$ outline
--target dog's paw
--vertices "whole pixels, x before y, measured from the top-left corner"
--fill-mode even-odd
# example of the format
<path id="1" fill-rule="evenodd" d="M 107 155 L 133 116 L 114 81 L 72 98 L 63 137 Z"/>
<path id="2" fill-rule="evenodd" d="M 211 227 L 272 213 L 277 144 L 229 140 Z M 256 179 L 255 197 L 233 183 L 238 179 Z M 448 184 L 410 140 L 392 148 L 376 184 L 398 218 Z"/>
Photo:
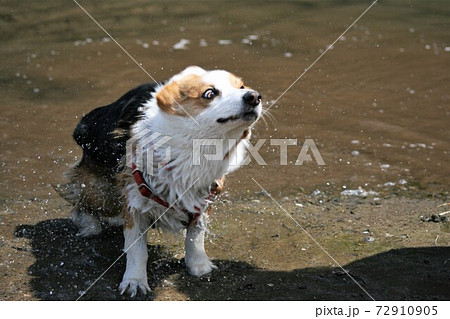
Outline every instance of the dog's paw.
<path id="1" fill-rule="evenodd" d="M 191 275 L 199 277 L 207 274 L 219 268 L 216 266 L 206 257 L 201 259 L 194 262 L 190 262 L 186 261 L 188 271 Z"/>
<path id="2" fill-rule="evenodd" d="M 131 297 L 135 297 L 139 290 L 142 294 L 146 295 L 149 292 L 151 292 L 151 288 L 149 286 L 146 278 L 142 278 L 144 279 L 125 279 L 120 283 L 119 287 L 119 291 L 122 296 L 125 292 L 126 293 Z"/>

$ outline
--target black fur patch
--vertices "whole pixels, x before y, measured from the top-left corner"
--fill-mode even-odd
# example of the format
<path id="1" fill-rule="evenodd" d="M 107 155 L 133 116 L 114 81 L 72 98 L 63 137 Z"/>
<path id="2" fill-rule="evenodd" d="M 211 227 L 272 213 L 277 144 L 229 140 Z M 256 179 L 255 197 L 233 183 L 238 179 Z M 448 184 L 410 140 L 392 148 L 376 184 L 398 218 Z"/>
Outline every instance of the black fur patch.
<path id="1" fill-rule="evenodd" d="M 121 170 L 120 164 L 122 158 L 125 154 L 126 142 L 129 137 L 129 129 L 141 116 L 142 112 L 139 108 L 147 101 L 151 99 L 151 93 L 155 91 L 160 84 L 156 83 L 148 83 L 135 88 L 128 92 L 116 101 L 108 105 L 97 108 L 85 115 L 78 124 L 73 133 L 73 137 L 77 143 L 83 150 L 83 157 L 80 165 L 86 165 L 87 167 L 100 168 L 104 171 L 113 174 Z"/>

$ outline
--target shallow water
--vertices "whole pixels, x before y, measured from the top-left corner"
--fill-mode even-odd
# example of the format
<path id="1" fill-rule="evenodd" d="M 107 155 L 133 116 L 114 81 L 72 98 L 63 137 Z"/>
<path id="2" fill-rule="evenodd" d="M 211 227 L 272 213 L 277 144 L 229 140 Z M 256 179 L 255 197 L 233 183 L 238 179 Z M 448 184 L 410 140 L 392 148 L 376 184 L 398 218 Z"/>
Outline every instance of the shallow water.
<path id="1" fill-rule="evenodd" d="M 449 66 L 450 48 L 448 26 L 450 12 L 446 1 L 384 1 L 375 6 L 328 51 L 270 110 L 273 117 L 260 122 L 255 129 L 254 139 L 268 139 L 259 152 L 268 165 L 260 166 L 253 163 L 230 178 L 228 191 L 234 195 L 260 190 L 252 178 L 276 196 L 300 191 L 357 189 L 361 187 L 368 191 L 403 188 L 447 191 L 450 180 L 449 157 L 450 147 Z M 75 3 L 47 1 L 3 1 L 0 7 L 0 57 L 0 120 L 1 126 L 0 167 L 0 198 L 47 199 L 56 196 L 50 184 L 61 182 L 61 173 L 81 155 L 70 135 L 82 115 L 95 107 L 109 103 L 134 86 L 151 80 Z M 188 65 L 199 65 L 207 69 L 222 68 L 243 77 L 248 85 L 260 91 L 268 108 L 369 5 L 368 1 L 338 2 L 313 1 L 289 2 L 188 2 L 135 2 L 83 3 L 87 11 L 157 80 L 165 80 Z M 306 138 L 313 138 L 326 165 L 320 166 L 314 161 L 297 167 L 294 163 Z M 271 138 L 297 138 L 299 145 L 290 147 L 287 165 L 279 166 L 279 147 L 268 144 Z"/>

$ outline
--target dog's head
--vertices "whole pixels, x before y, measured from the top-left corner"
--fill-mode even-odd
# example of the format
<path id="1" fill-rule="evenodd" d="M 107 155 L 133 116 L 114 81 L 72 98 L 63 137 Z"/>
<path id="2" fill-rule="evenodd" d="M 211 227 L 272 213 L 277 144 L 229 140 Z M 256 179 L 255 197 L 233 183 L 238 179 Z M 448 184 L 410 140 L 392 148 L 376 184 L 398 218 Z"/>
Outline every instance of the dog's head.
<path id="1" fill-rule="evenodd" d="M 166 113 L 171 115 L 185 117 L 192 121 L 191 117 L 202 126 L 212 127 L 212 125 L 221 127 L 220 131 L 224 132 L 241 127 L 250 127 L 261 116 L 262 108 L 261 97 L 259 93 L 244 85 L 242 79 L 226 71 L 220 70 L 206 71 L 199 67 L 191 66 L 173 77 L 156 93 L 155 98 L 160 109 Z"/>

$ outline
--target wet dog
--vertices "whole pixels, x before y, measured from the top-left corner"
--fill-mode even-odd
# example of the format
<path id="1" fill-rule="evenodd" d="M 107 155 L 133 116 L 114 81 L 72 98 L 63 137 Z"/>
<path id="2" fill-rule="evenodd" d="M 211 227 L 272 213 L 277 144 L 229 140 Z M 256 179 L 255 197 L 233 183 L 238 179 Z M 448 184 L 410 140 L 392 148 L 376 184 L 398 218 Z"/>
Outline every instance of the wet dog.
<path id="1" fill-rule="evenodd" d="M 204 247 L 205 222 L 211 201 L 222 189 L 225 175 L 239 167 L 244 159 L 245 145 L 250 137 L 252 127 L 261 115 L 262 109 L 261 97 L 259 93 L 245 86 L 241 78 L 222 70 L 206 71 L 199 67 L 188 67 L 165 83 L 144 84 L 128 92 L 112 104 L 95 109 L 83 117 L 73 133 L 75 141 L 83 148 L 82 160 L 66 173 L 69 182 L 58 187 L 59 193 L 73 205 L 72 217 L 79 230 L 79 235 L 85 237 L 96 235 L 101 232 L 101 220 L 123 225 L 125 244 L 124 250 L 127 256 L 126 269 L 118 291 L 134 296 L 139 292 L 146 294 L 150 289 L 147 280 L 147 254 L 146 237 L 149 227 L 157 227 L 171 231 L 186 230 L 185 245 L 185 262 L 190 275 L 201 276 L 217 268 L 207 256 Z"/>

